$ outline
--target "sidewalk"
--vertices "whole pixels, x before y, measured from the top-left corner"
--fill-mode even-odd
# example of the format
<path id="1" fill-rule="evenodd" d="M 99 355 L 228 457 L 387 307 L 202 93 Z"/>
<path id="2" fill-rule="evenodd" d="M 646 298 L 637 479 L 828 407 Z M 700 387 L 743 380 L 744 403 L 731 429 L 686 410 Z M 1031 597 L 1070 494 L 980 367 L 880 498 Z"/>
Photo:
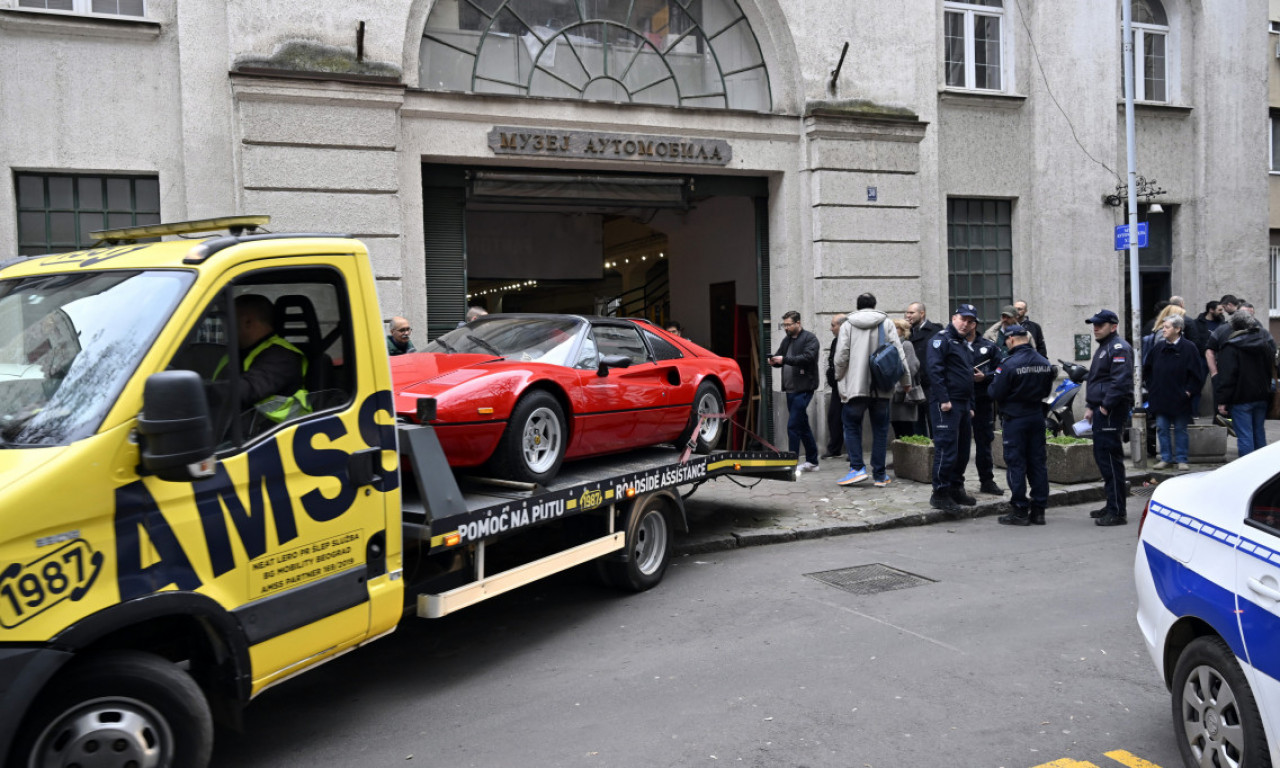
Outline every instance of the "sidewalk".
<path id="1" fill-rule="evenodd" d="M 706 482 L 685 500 L 690 532 L 678 535 L 672 547 L 677 554 L 692 554 L 789 541 L 858 533 L 896 527 L 955 521 L 953 517 L 928 506 L 931 485 L 898 479 L 885 488 L 876 488 L 869 481 L 844 488 L 835 483 L 848 469 L 844 460 L 824 460 L 819 471 L 800 474 L 796 482 L 754 481 L 742 482 L 726 477 Z M 1001 496 L 977 493 L 976 471 L 970 463 L 967 490 L 977 498 L 977 506 L 965 509 L 964 518 L 999 515 L 1009 510 L 1009 495 L 1003 469 L 996 467 L 996 483 L 1006 492 Z M 1050 485 L 1049 507 L 1065 506 L 1103 500 L 1106 496 L 1101 481 L 1072 485 Z M 1176 473 L 1140 471 L 1127 462 L 1126 468 L 1132 491 L 1127 511 L 1135 522 L 1156 483 Z M 1280 441 L 1280 421 L 1267 421 L 1268 444 Z M 1227 460 L 1237 458 L 1234 438 L 1228 438 Z M 1210 471 L 1221 464 L 1196 464 L 1192 471 Z"/>

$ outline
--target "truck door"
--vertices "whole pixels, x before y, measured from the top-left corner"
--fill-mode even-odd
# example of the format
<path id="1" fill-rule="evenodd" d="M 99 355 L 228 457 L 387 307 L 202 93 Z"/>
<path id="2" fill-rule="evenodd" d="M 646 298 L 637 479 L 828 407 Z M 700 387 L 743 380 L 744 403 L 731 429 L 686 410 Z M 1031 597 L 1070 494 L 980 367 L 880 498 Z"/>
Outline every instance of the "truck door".
<path id="1" fill-rule="evenodd" d="M 237 269 L 215 290 L 168 367 L 198 371 L 204 381 L 219 445 L 216 475 L 191 484 L 145 481 L 191 565 L 200 589 L 238 616 L 250 642 L 255 685 L 303 660 L 320 658 L 366 637 L 370 624 L 367 554 L 386 534 L 385 493 L 376 492 L 368 458 L 379 454 L 375 429 L 362 429 L 378 396 L 366 372 L 370 366 L 369 334 L 353 332 L 353 318 L 365 316 L 360 291 L 348 291 L 341 260 L 325 267 L 323 257 L 307 257 L 304 265 L 288 268 L 289 259 L 272 260 L 273 269 Z"/>

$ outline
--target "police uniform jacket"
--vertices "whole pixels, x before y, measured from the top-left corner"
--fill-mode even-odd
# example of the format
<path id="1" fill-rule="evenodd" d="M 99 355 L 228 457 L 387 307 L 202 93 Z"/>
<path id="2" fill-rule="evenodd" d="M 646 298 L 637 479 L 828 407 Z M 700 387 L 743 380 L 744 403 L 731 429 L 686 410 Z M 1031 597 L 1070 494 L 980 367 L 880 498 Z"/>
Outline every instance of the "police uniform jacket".
<path id="1" fill-rule="evenodd" d="M 973 365 L 987 377 L 980 381 L 974 382 L 974 400 L 990 400 L 989 387 L 991 379 L 1003 356 L 1000 348 L 997 344 L 981 336 L 977 336 L 972 344 Z"/>
<path id="2" fill-rule="evenodd" d="M 943 330 L 943 326 L 926 318 L 911 328 L 909 340 L 922 367 L 927 363 L 927 350 L 931 339 Z M 922 384 L 924 389 L 929 389 L 929 384 L 927 376 L 922 376 Z"/>
<path id="3" fill-rule="evenodd" d="M 929 397 L 931 402 L 946 403 L 967 403 L 974 398 L 973 365 L 973 355 L 964 337 L 959 334 L 953 325 L 949 324 L 928 343 L 927 350 L 927 378 L 930 384 Z"/>
<path id="4" fill-rule="evenodd" d="M 1134 353 L 1130 344 L 1114 332 L 1099 342 L 1099 350 L 1095 353 L 1086 382 L 1086 404 L 1095 410 L 1104 406 L 1109 413 L 1130 408 L 1133 402 Z"/>
<path id="5" fill-rule="evenodd" d="M 1048 359 L 1038 353 L 1029 344 L 1017 347 L 1003 363 L 997 368 L 989 386 L 989 395 L 999 403 L 1001 411 L 1008 418 L 1030 415 L 1043 416 L 1045 408 L 1043 401 L 1052 389 L 1054 378 L 1053 369 Z"/>

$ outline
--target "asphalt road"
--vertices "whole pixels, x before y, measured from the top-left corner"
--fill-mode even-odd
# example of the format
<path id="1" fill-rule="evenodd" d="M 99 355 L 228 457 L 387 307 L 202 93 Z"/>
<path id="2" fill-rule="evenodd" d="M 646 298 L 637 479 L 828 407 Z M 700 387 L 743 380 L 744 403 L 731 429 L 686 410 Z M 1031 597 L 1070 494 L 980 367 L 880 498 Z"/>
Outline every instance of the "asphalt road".
<path id="1" fill-rule="evenodd" d="M 548 766 L 627 767 L 715 765 L 881 768 L 984 766 L 1010 768 L 1177 767 L 1167 693 L 1156 677 L 1136 628 L 1132 566 L 1137 527 L 1102 529 L 1090 524 L 1086 507 L 1051 508 L 1045 528 L 1009 529 L 989 518 L 678 558 L 659 587 L 640 595 L 620 595 L 597 585 L 582 571 L 536 584 L 439 621 L 409 620 L 393 635 L 267 692 L 249 707 L 245 734 L 218 731 L 215 766 Z M 805 575 L 878 563 L 931 579 L 916 586 L 866 595 L 852 594 Z"/>

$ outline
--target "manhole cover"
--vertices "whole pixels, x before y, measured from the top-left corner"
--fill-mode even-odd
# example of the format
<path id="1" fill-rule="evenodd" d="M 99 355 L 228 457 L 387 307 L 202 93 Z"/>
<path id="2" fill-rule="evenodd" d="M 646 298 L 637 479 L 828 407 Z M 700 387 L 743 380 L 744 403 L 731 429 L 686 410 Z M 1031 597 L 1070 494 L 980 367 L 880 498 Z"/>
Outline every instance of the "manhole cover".
<path id="1" fill-rule="evenodd" d="M 909 588 L 934 582 L 934 580 L 877 563 L 821 572 L 810 573 L 805 575 L 816 580 L 857 595 L 869 595 L 887 591 Z"/>

